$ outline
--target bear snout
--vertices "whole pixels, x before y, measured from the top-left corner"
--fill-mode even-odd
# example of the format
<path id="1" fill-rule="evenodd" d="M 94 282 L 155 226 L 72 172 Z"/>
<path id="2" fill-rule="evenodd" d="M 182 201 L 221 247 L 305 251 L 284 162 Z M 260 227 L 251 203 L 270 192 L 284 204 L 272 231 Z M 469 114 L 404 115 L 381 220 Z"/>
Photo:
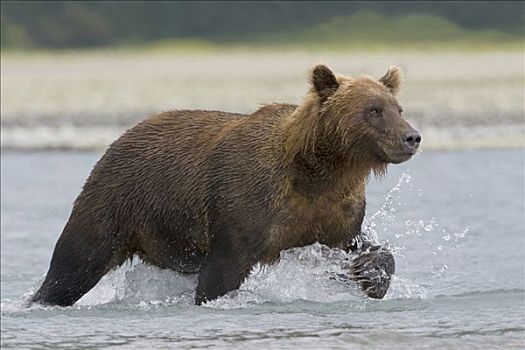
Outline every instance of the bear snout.
<path id="1" fill-rule="evenodd" d="M 409 129 L 411 130 L 406 131 L 403 136 L 403 144 L 405 148 L 408 153 L 415 154 L 420 144 L 422 139 L 420 133 L 413 129 Z"/>

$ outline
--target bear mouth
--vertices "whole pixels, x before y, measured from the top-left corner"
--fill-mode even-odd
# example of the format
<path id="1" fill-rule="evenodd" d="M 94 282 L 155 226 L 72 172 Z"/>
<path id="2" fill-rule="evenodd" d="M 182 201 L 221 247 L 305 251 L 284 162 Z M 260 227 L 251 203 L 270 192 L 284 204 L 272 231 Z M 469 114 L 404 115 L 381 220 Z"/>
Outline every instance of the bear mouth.
<path id="1" fill-rule="evenodd" d="M 416 152 L 403 152 L 399 153 L 391 154 L 389 157 L 389 162 L 394 164 L 398 164 L 406 161 L 410 159 L 415 153 Z"/>

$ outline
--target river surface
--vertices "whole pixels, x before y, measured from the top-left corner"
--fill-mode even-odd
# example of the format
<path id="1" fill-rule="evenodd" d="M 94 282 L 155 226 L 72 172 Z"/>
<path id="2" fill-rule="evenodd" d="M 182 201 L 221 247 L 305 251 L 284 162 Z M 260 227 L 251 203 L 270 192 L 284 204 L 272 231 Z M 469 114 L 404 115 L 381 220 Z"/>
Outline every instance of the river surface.
<path id="1" fill-rule="evenodd" d="M 1 347 L 7 349 L 163 349 L 167 348 L 312 349 L 525 349 L 525 266 L 524 149 L 509 150 L 425 151 L 406 163 L 390 167 L 386 177 L 369 181 L 366 232 L 394 250 L 397 264 L 396 275 L 384 300 L 369 300 L 354 286 L 332 278 L 349 255 L 317 244 L 283 252 L 279 263 L 269 267 L 256 267 L 240 289 L 201 307 L 193 306 L 194 278 L 147 266 L 136 260 L 109 274 L 73 307 L 25 307 L 24 303 L 42 281 L 47 270 L 54 245 L 68 217 L 74 199 L 101 152 L 29 152 L 3 151 L 1 161 Z"/>

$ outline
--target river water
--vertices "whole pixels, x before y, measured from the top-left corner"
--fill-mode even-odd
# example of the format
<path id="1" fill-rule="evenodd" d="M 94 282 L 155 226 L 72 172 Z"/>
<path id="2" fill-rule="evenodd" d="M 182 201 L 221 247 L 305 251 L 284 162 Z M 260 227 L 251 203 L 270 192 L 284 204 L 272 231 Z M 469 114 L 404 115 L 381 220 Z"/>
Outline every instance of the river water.
<path id="1" fill-rule="evenodd" d="M 425 151 L 407 163 L 391 167 L 385 178 L 369 180 L 366 231 L 394 249 L 397 265 L 396 274 L 385 300 L 368 300 L 355 286 L 330 278 L 348 257 L 345 253 L 318 245 L 283 252 L 279 263 L 269 267 L 256 267 L 240 289 L 201 307 L 193 306 L 194 278 L 147 266 L 136 260 L 106 276 L 95 288 L 72 307 L 24 307 L 24 301 L 39 286 L 48 267 L 53 247 L 68 217 L 72 203 L 100 152 L 28 152 L 6 151 L 2 153 L 1 206 L 1 347 L 7 349 L 72 349 L 115 348 L 138 349 L 193 348 L 282 349 L 286 348 L 397 349 L 521 349 L 525 347 L 525 266 L 524 150 Z"/>

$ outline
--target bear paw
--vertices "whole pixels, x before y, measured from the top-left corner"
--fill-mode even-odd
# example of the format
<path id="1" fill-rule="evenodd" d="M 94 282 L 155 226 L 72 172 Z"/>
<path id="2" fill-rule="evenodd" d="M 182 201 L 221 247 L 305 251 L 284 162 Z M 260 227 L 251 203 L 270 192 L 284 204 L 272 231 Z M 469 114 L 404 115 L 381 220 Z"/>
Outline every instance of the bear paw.
<path id="1" fill-rule="evenodd" d="M 391 276 L 395 271 L 395 262 L 392 253 L 386 248 L 379 246 L 373 246 L 362 252 L 352 261 L 349 270 L 349 277 L 358 283 L 364 292 L 371 298 L 382 299 L 388 290 L 390 284 Z"/>

